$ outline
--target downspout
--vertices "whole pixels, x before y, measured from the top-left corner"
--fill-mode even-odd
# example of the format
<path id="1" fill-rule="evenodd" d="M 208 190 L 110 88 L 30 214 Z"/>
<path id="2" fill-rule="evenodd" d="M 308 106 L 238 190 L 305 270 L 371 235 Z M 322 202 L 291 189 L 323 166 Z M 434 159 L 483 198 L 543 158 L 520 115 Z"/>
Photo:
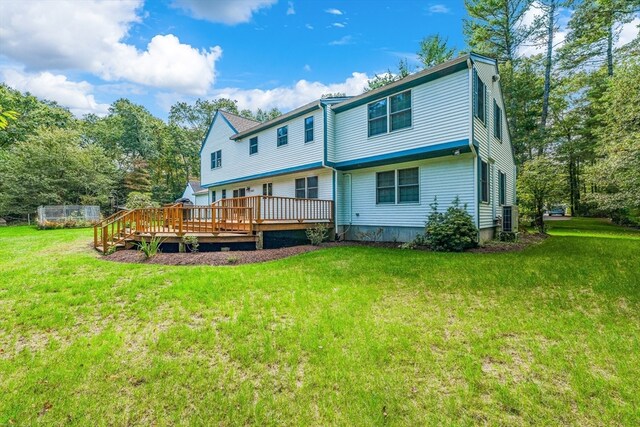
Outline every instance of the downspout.
<path id="1" fill-rule="evenodd" d="M 469 104 L 470 108 L 469 128 L 469 136 L 470 134 L 469 144 L 470 150 L 474 157 L 473 165 L 474 171 L 474 187 L 476 218 L 476 225 L 478 229 L 478 241 L 479 239 L 480 218 L 479 207 L 479 185 L 478 181 L 479 173 L 478 167 L 479 157 L 474 145 L 474 117 L 473 86 L 473 64 L 470 58 L 467 59 L 467 64 L 469 71 Z"/>
<path id="2" fill-rule="evenodd" d="M 336 188 L 337 188 L 337 170 L 333 167 L 328 165 L 328 142 L 327 133 L 328 135 L 327 124 L 328 121 L 327 116 L 327 105 L 321 102 L 320 102 L 323 112 L 323 149 L 322 168 L 329 169 L 332 173 L 332 189 L 333 209 L 334 229 L 334 233 L 337 234 L 338 212 Z"/>

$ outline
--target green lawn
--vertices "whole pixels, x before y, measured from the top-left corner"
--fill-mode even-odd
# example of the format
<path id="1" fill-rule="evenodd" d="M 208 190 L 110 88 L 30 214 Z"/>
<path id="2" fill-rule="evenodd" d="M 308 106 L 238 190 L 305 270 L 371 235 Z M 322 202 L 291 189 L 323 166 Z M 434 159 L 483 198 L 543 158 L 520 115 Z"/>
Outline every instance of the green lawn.
<path id="1" fill-rule="evenodd" d="M 361 247 L 329 248 L 276 262 L 232 267 L 179 267 L 121 264 L 103 261 L 88 245 L 91 230 L 38 231 L 25 227 L 0 228 L 0 425 L 54 424 L 103 425 L 155 424 L 262 425 L 342 425 L 509 424 L 639 425 L 640 416 L 640 234 L 594 220 L 577 219 L 551 223 L 553 237 L 520 253 L 446 254 Z"/>

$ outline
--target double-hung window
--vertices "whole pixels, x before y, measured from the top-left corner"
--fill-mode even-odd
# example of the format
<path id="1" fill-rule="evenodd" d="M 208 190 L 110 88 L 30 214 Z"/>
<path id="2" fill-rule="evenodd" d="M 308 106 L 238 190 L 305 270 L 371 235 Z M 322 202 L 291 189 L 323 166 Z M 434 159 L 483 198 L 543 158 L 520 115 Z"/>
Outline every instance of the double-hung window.
<path id="1" fill-rule="evenodd" d="M 222 199 L 226 199 L 226 189 L 223 189 L 221 192 L 221 197 Z"/>
<path id="2" fill-rule="evenodd" d="M 500 205 L 505 205 L 506 203 L 506 174 L 500 171 L 499 172 L 499 201 Z"/>
<path id="3" fill-rule="evenodd" d="M 393 171 L 379 172 L 376 175 L 376 200 L 377 204 L 395 204 L 395 170 L 391 170 Z"/>
<path id="4" fill-rule="evenodd" d="M 380 172 L 376 173 L 376 204 L 390 204 L 419 203 L 419 168 L 412 168 Z"/>
<path id="5" fill-rule="evenodd" d="M 494 137 L 501 141 L 502 141 L 502 111 L 501 109 L 495 100 L 493 101 L 494 119 L 494 129 L 493 131 Z"/>
<path id="6" fill-rule="evenodd" d="M 490 195 L 489 194 L 489 166 L 486 161 L 481 161 L 480 181 L 481 189 L 481 202 L 485 202 L 488 203 Z"/>
<path id="7" fill-rule="evenodd" d="M 289 144 L 288 143 L 288 126 L 284 126 L 277 129 L 277 145 L 278 147 Z"/>
<path id="8" fill-rule="evenodd" d="M 272 183 L 263 183 L 262 190 L 263 196 L 272 196 L 273 192 L 272 193 L 273 185 Z"/>
<path id="9" fill-rule="evenodd" d="M 372 136 L 388 132 L 387 131 L 387 99 L 385 98 L 375 102 L 368 105 L 368 136 Z"/>
<path id="10" fill-rule="evenodd" d="M 411 127 L 412 123 L 411 91 L 406 91 L 368 104 L 368 135 L 369 137 Z"/>
<path id="11" fill-rule="evenodd" d="M 305 118 L 304 124 L 305 136 L 305 140 L 304 138 L 305 143 L 312 142 L 314 139 L 314 118 L 315 117 L 312 116 Z"/>
<path id="12" fill-rule="evenodd" d="M 217 150 L 219 151 L 212 152 L 211 155 L 211 169 L 213 169 L 218 168 L 222 166 L 222 159 L 221 150 Z"/>
<path id="13" fill-rule="evenodd" d="M 405 128 L 411 127 L 411 91 L 407 91 L 390 97 L 390 130 L 393 131 Z"/>
<path id="14" fill-rule="evenodd" d="M 212 190 L 211 195 L 211 203 L 214 203 L 216 200 L 216 191 L 214 190 Z"/>
<path id="15" fill-rule="evenodd" d="M 318 199 L 318 176 L 312 176 L 312 177 L 300 178 L 295 180 L 295 197 L 298 198 Z"/>
<path id="16" fill-rule="evenodd" d="M 398 170 L 398 203 L 419 203 L 419 168 L 411 168 L 407 169 Z"/>
<path id="17" fill-rule="evenodd" d="M 486 125 L 486 86 L 479 76 L 475 70 L 474 71 L 474 115 L 478 118 Z"/>
<path id="18" fill-rule="evenodd" d="M 258 153 L 258 137 L 254 137 L 249 140 L 250 155 L 252 155 Z"/>

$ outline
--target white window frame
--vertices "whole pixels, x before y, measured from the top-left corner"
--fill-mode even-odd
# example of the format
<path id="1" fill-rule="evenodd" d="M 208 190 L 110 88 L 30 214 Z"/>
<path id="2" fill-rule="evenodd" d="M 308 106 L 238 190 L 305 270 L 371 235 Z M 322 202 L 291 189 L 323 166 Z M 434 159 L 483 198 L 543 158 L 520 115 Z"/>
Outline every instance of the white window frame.
<path id="1" fill-rule="evenodd" d="M 367 104 L 367 132 L 368 138 L 374 138 L 383 135 L 399 132 L 413 128 L 414 121 L 413 116 L 414 109 L 413 106 L 414 97 L 411 89 L 399 92 L 393 94 L 376 100 Z M 405 93 L 409 93 L 410 99 L 410 107 L 391 113 L 391 98 Z M 407 111 L 410 111 L 410 125 L 402 128 L 391 130 L 392 125 L 391 116 Z M 369 116 L 369 107 L 374 104 L 384 100 L 386 101 L 386 115 L 371 119 Z M 386 131 L 371 135 L 369 126 L 371 121 L 379 120 L 383 117 L 385 117 L 386 123 Z"/>
<path id="2" fill-rule="evenodd" d="M 404 168 L 390 170 L 380 171 L 376 172 L 375 187 L 375 191 L 376 205 L 418 205 L 421 203 L 420 186 L 420 172 L 421 170 L 419 166 Z M 401 202 L 399 199 L 400 190 L 399 175 L 399 171 L 410 170 L 411 169 L 417 169 L 417 184 L 403 185 L 403 187 L 413 186 L 417 185 L 418 189 L 418 201 L 413 201 Z M 394 202 L 379 202 L 378 193 L 378 188 L 392 188 L 390 187 L 378 187 L 378 174 L 383 173 L 391 172 L 392 170 L 394 173 Z"/>

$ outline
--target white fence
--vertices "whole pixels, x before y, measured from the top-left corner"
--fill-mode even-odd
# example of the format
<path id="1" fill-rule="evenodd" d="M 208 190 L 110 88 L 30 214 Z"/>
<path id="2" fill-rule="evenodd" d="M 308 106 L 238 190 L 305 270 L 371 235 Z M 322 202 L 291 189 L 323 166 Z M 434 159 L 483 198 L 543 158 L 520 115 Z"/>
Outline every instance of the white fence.
<path id="1" fill-rule="evenodd" d="M 49 222 L 57 223 L 60 222 L 72 221 L 93 223 L 100 221 L 100 206 L 72 205 L 55 205 L 53 206 L 42 206 L 38 207 L 38 223 L 43 224 Z"/>

